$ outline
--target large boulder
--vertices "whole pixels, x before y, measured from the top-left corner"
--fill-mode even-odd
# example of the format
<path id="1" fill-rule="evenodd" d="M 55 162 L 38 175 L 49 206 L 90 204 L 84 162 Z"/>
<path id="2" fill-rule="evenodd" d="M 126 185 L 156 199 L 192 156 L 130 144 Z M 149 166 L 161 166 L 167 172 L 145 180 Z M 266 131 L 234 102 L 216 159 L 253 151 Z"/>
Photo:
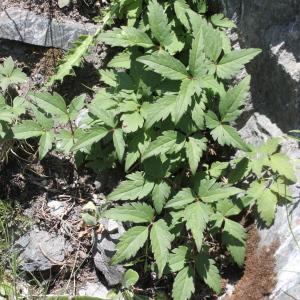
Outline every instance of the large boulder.
<path id="1" fill-rule="evenodd" d="M 252 95 L 254 110 L 266 115 L 284 131 L 300 127 L 300 36 L 300 0 L 218 0 L 222 3 L 224 12 L 227 16 L 235 20 L 238 26 L 237 30 L 239 43 L 244 47 L 257 47 L 262 49 L 263 53 L 258 57 L 247 68 L 252 75 Z"/>

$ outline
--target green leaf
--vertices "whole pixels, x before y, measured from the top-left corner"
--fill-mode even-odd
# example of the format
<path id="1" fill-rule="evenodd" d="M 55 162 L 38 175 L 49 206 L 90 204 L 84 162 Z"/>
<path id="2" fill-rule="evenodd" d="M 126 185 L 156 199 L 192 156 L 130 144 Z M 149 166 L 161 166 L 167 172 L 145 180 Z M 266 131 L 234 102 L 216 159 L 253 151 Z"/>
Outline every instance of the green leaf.
<path id="1" fill-rule="evenodd" d="M 217 62 L 219 58 L 222 51 L 222 49 L 223 41 L 219 30 L 214 29 L 211 25 L 206 22 L 203 22 L 202 28 L 203 32 L 203 38 L 205 42 L 204 45 L 204 50 L 206 54 L 206 56 L 210 58 L 212 61 Z"/>
<path id="2" fill-rule="evenodd" d="M 143 247 L 148 237 L 148 227 L 146 226 L 136 226 L 131 228 L 123 234 L 120 238 L 118 243 L 116 247 L 116 252 L 112 259 L 112 264 L 116 264 L 135 256 L 139 250 Z"/>
<path id="3" fill-rule="evenodd" d="M 26 82 L 27 78 L 26 74 L 21 71 L 20 69 L 16 68 L 13 60 L 12 57 L 9 57 L 4 60 L 4 63 L 0 65 L 0 86 L 2 90 L 6 91 L 9 86 L 13 84 L 19 84 L 25 82 Z"/>
<path id="4" fill-rule="evenodd" d="M 163 76 L 172 80 L 182 80 L 188 77 L 188 74 L 185 67 L 180 61 L 176 59 L 166 52 L 162 51 L 160 51 L 152 54 L 139 57 L 137 60 L 138 61 L 146 65 L 151 68 L 154 72 L 161 74 Z"/>
<path id="5" fill-rule="evenodd" d="M 78 39 L 73 45 L 73 46 L 63 58 L 59 63 L 59 65 L 54 75 L 50 77 L 49 81 L 46 84 L 47 87 L 51 86 L 57 81 L 58 81 L 62 82 L 65 77 L 69 75 L 75 75 L 73 68 L 76 67 L 80 66 L 82 59 L 88 52 L 89 47 L 90 47 L 94 40 L 94 36 L 90 35 L 83 35 L 78 38 Z M 98 33 L 98 30 L 95 34 L 95 37 Z"/>
<path id="6" fill-rule="evenodd" d="M 193 40 L 192 45 L 192 47 L 190 51 L 189 60 L 189 69 L 193 77 L 199 77 L 205 75 L 207 72 L 207 66 L 206 68 L 207 62 L 205 61 L 204 44 L 203 31 L 200 29 Z"/>
<path id="7" fill-rule="evenodd" d="M 212 163 L 208 171 L 209 175 L 212 177 L 217 179 L 218 178 L 222 175 L 223 171 L 227 169 L 229 165 L 229 163 L 227 162 L 222 162 L 216 161 Z"/>
<path id="8" fill-rule="evenodd" d="M 276 195 L 270 190 L 269 189 L 265 189 L 263 193 L 256 201 L 257 206 L 257 210 L 261 218 L 265 223 L 267 227 L 271 226 L 274 220 L 276 211 L 277 203 L 278 200 Z"/>
<path id="9" fill-rule="evenodd" d="M 231 184 L 237 183 L 239 182 L 248 175 L 251 169 L 249 167 L 249 159 L 245 157 L 241 158 L 238 158 L 235 165 L 231 170 L 228 176 L 228 182 Z"/>
<path id="10" fill-rule="evenodd" d="M 191 104 L 192 100 L 192 96 L 195 94 L 197 86 L 197 81 L 188 79 L 186 79 L 181 82 L 179 93 L 176 99 L 175 109 L 174 110 L 174 114 L 173 112 L 175 124 L 177 124 L 180 120 Z"/>
<path id="11" fill-rule="evenodd" d="M 188 251 L 188 247 L 184 246 L 180 246 L 177 248 L 172 250 L 171 254 L 170 252 L 169 264 L 170 268 L 172 271 L 173 272 L 177 272 L 181 270 L 185 267 L 187 258 Z"/>
<path id="12" fill-rule="evenodd" d="M 95 226 L 97 225 L 97 221 L 96 217 L 91 215 L 92 214 L 87 213 L 83 213 L 81 216 L 84 222 L 89 226 Z"/>
<path id="13" fill-rule="evenodd" d="M 244 151 L 249 152 L 251 149 L 242 139 L 236 129 L 231 126 L 221 124 L 211 131 L 211 134 L 214 140 L 218 142 L 221 146 L 227 145 L 232 146 Z"/>
<path id="14" fill-rule="evenodd" d="M 196 33 L 197 35 L 198 30 L 207 24 L 207 21 L 199 14 L 195 12 L 191 9 L 187 9 L 184 13 L 188 16 L 189 20 L 189 24 L 191 24 L 192 30 L 195 36 Z M 187 29 L 189 29 L 188 26 Z"/>
<path id="15" fill-rule="evenodd" d="M 112 30 L 101 33 L 100 33 L 98 37 L 99 41 L 103 42 L 112 46 L 127 47 L 136 46 L 140 46 L 145 48 L 149 48 L 153 46 L 153 44 L 151 40 L 147 34 L 141 30 L 133 27 L 127 27 L 123 26 L 120 30 L 120 28 L 116 28 Z"/>
<path id="16" fill-rule="evenodd" d="M 148 129 L 152 127 L 154 123 L 158 122 L 159 121 L 167 119 L 168 116 L 171 115 L 174 110 L 176 103 L 176 96 L 174 95 L 164 95 L 164 96 L 153 103 L 149 104 L 143 108 L 146 113 L 146 115 L 145 128 Z"/>
<path id="17" fill-rule="evenodd" d="M 246 64 L 261 52 L 261 50 L 260 49 L 248 48 L 250 49 L 235 50 L 224 55 L 222 59 L 220 61 L 217 66 L 217 76 L 223 79 L 230 79 L 238 73 L 244 66 Z"/>
<path id="18" fill-rule="evenodd" d="M 195 174 L 204 151 L 205 151 L 207 147 L 206 144 L 207 140 L 205 137 L 199 138 L 197 138 L 189 137 L 188 141 L 185 145 L 186 153 L 192 173 Z"/>
<path id="19" fill-rule="evenodd" d="M 5 105 L 0 107 L 0 121 L 2 121 L 6 122 L 11 123 L 15 117 L 15 115 L 12 109 L 7 105 Z"/>
<path id="20" fill-rule="evenodd" d="M 215 14 L 211 16 L 211 20 L 212 24 L 218 27 L 229 28 L 236 28 L 236 24 L 232 21 L 227 18 L 221 13 L 222 14 Z"/>
<path id="21" fill-rule="evenodd" d="M 130 69 L 131 63 L 131 54 L 128 52 L 120 52 L 111 59 L 107 66 L 107 67 L 114 68 L 119 68 Z"/>
<path id="22" fill-rule="evenodd" d="M 192 294 L 195 292 L 194 279 L 194 273 L 191 267 L 186 267 L 180 271 L 175 278 L 173 285 L 172 296 L 174 300 L 186 300 L 191 299 Z"/>
<path id="23" fill-rule="evenodd" d="M 255 200 L 257 206 L 257 210 L 261 218 L 265 223 L 268 227 L 272 224 L 275 217 L 277 203 L 278 199 L 275 193 L 273 193 L 271 189 L 267 187 L 265 182 L 262 182 L 254 181 L 250 186 L 247 193 L 253 200 Z"/>
<path id="24" fill-rule="evenodd" d="M 180 208 L 184 206 L 193 202 L 194 202 L 195 198 L 196 198 L 193 194 L 191 189 L 189 188 L 184 188 L 179 192 L 169 201 L 167 203 L 165 207 L 168 208 Z"/>
<path id="25" fill-rule="evenodd" d="M 169 228 L 164 220 L 160 219 L 153 224 L 150 234 L 151 245 L 154 256 L 158 269 L 159 274 L 158 275 L 160 279 L 162 275 L 169 256 L 169 251 L 171 247 L 171 243 L 173 239 L 173 235 L 169 232 Z"/>
<path id="26" fill-rule="evenodd" d="M 284 176 L 284 177 L 292 182 L 296 183 L 297 181 L 294 170 L 289 158 L 286 154 L 280 153 L 275 153 L 277 154 L 273 154 L 270 158 L 270 166 L 274 172 L 278 172 L 279 174 Z"/>
<path id="27" fill-rule="evenodd" d="M 131 204 L 126 204 L 122 206 L 119 206 L 115 208 L 112 208 L 104 212 L 103 216 L 107 218 L 124 222 L 143 223 L 149 223 L 152 221 L 154 214 L 154 209 L 150 206 L 144 203 L 133 203 Z"/>
<path id="28" fill-rule="evenodd" d="M 90 146 L 95 143 L 99 142 L 102 139 L 107 135 L 109 131 L 106 128 L 102 127 L 96 127 L 91 129 L 90 129 L 88 133 L 87 133 L 83 136 L 75 143 L 71 149 L 73 152 L 77 151 Z"/>
<path id="29" fill-rule="evenodd" d="M 183 0 L 176 0 L 174 3 L 174 8 L 176 16 L 185 27 L 189 30 L 190 30 L 190 23 L 187 16 L 187 10 L 190 9 L 189 5 Z"/>
<path id="30" fill-rule="evenodd" d="M 204 231 L 209 220 L 208 209 L 206 205 L 202 203 L 198 202 L 194 202 L 196 203 L 189 204 L 185 209 L 184 214 L 184 218 L 186 222 L 186 226 L 187 230 L 191 230 L 194 239 L 197 247 L 198 252 L 200 252 L 202 245 Z"/>
<path id="31" fill-rule="evenodd" d="M 34 92 L 29 93 L 29 95 L 36 104 L 39 107 L 47 113 L 54 115 L 63 117 L 63 121 L 67 121 L 68 119 L 68 112 L 66 104 L 64 100 L 59 94 L 55 93 L 51 94 L 47 92 Z"/>
<path id="32" fill-rule="evenodd" d="M 244 104 L 249 92 L 250 86 L 250 82 L 251 78 L 252 77 L 248 76 L 247 77 L 243 79 L 240 83 L 233 88 L 227 91 L 224 97 L 221 97 L 219 105 L 219 111 L 223 122 L 230 122 L 235 120 L 241 113 L 239 109 Z"/>
<path id="33" fill-rule="evenodd" d="M 214 179 L 210 180 L 204 179 L 200 181 L 200 184 L 198 190 L 198 195 L 201 199 L 203 201 L 209 203 L 216 202 L 223 199 L 233 196 L 242 192 L 244 190 L 242 190 L 238 188 L 229 186 L 225 186 L 217 182 Z"/>
<path id="34" fill-rule="evenodd" d="M 171 44 L 173 39 L 173 37 L 171 27 L 168 23 L 168 18 L 164 11 L 163 7 L 155 0 L 153 0 L 149 2 L 148 7 L 148 18 L 151 31 L 156 40 L 163 46 L 165 47 Z"/>
<path id="35" fill-rule="evenodd" d="M 201 98 L 198 100 L 196 100 L 194 106 L 192 110 L 192 119 L 196 125 L 199 129 L 204 129 L 204 122 L 205 118 L 204 118 L 207 99 L 204 93 L 203 93 Z"/>
<path id="36" fill-rule="evenodd" d="M 171 192 L 171 188 L 170 187 L 166 182 L 162 181 L 154 186 L 152 193 L 152 198 L 155 209 L 158 214 L 160 214 Z"/>
<path id="37" fill-rule="evenodd" d="M 136 111 L 132 113 L 127 113 L 122 115 L 120 119 L 123 121 L 122 128 L 125 133 L 136 132 L 139 128 L 143 127 L 144 121 L 143 117 L 141 116 L 139 112 Z"/>
<path id="38" fill-rule="evenodd" d="M 209 256 L 203 253 L 201 253 L 197 255 L 195 262 L 197 272 L 199 275 L 203 280 L 212 290 L 218 294 L 221 292 L 221 277 L 218 269 L 215 265 L 215 261 L 214 260 L 209 258 Z"/>
<path id="39" fill-rule="evenodd" d="M 30 120 L 25 120 L 20 124 L 16 125 L 12 128 L 14 136 L 14 138 L 19 139 L 27 139 L 29 138 L 41 136 L 43 134 L 43 130 L 41 126 L 35 122 Z"/>
<path id="40" fill-rule="evenodd" d="M 227 199 L 222 199 L 224 200 L 219 200 L 217 203 L 217 211 L 221 213 L 224 217 L 228 217 L 230 216 L 237 215 L 241 212 L 242 208 L 243 207 L 238 206 L 238 202 Z"/>
<path id="41" fill-rule="evenodd" d="M 70 103 L 68 107 L 69 117 L 71 121 L 74 121 L 78 116 L 80 112 L 80 111 L 84 106 L 86 96 L 87 95 L 83 94 L 79 96 L 74 98 L 71 103 Z"/>
<path id="42" fill-rule="evenodd" d="M 118 86 L 117 77 L 117 71 L 113 70 L 101 69 L 103 70 L 99 70 L 99 74 L 102 82 L 103 82 L 107 85 L 112 87 L 116 87 Z"/>
<path id="43" fill-rule="evenodd" d="M 123 133 L 124 132 L 120 129 L 115 129 L 113 132 L 113 141 L 119 161 L 122 161 L 124 155 L 125 149 L 125 143 Z"/>
<path id="44" fill-rule="evenodd" d="M 108 200 L 116 201 L 123 200 L 130 200 L 141 199 L 150 194 L 154 186 L 154 183 L 147 181 L 144 177 L 144 173 L 142 172 L 136 172 L 129 175 L 127 175 L 128 180 L 126 180 L 120 183 L 117 188 L 113 190 L 113 192 L 108 195 Z"/>
<path id="45" fill-rule="evenodd" d="M 128 148 L 127 155 L 125 161 L 125 171 L 127 172 L 130 168 L 140 157 L 143 152 L 148 146 L 150 142 L 149 143 L 148 137 L 144 132 L 140 131 L 135 134 L 133 138 L 128 144 Z"/>
<path id="46" fill-rule="evenodd" d="M 104 109 L 98 106 L 94 105 L 90 105 L 89 107 L 89 111 L 98 118 L 98 120 L 103 122 L 103 123 L 109 127 L 113 128 L 116 126 L 115 117 L 112 111 L 107 109 Z"/>
<path id="47" fill-rule="evenodd" d="M 131 269 L 128 269 L 123 276 L 122 281 L 122 286 L 127 289 L 135 285 L 139 279 L 139 276 L 137 272 Z"/>
<path id="48" fill-rule="evenodd" d="M 156 140 L 152 141 L 148 147 L 144 152 L 142 156 L 142 160 L 144 160 L 150 157 L 155 156 L 162 154 L 166 154 L 166 153 L 174 151 L 174 147 L 179 138 L 180 134 L 178 132 L 169 130 L 170 131 L 164 131 L 161 136 L 159 136 Z"/>
<path id="49" fill-rule="evenodd" d="M 226 246 L 232 257 L 236 263 L 240 266 L 242 266 L 244 262 L 245 254 L 245 243 L 246 233 L 244 227 L 240 224 L 231 220 L 227 219 L 225 219 L 224 229 L 223 230 L 222 237 L 222 241 Z"/>
<path id="50" fill-rule="evenodd" d="M 39 160 L 42 160 L 49 151 L 51 150 L 53 141 L 54 141 L 54 134 L 52 131 L 48 131 L 43 133 L 39 141 Z"/>
<path id="51" fill-rule="evenodd" d="M 206 75 L 200 78 L 201 80 L 199 81 L 201 88 L 211 90 L 213 93 L 221 96 L 225 94 L 225 90 L 223 84 L 219 82 L 211 75 Z"/>

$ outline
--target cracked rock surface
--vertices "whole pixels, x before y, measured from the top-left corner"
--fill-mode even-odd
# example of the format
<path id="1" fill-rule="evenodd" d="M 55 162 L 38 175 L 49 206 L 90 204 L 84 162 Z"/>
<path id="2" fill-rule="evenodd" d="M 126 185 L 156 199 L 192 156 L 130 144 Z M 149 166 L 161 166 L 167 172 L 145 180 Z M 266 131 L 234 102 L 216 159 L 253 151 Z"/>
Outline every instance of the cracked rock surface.
<path id="1" fill-rule="evenodd" d="M 53 267 L 63 264 L 65 258 L 66 250 L 68 246 L 64 237 L 60 235 L 54 235 L 50 234 L 46 231 L 33 230 L 28 233 L 15 242 L 15 246 L 20 252 L 19 256 L 21 269 L 28 272 L 45 271 L 49 270 Z"/>
<path id="2" fill-rule="evenodd" d="M 300 128 L 300 28 L 300 0 L 295 0 L 219 0 L 223 5 L 224 13 L 229 17 L 235 20 L 238 27 L 237 32 L 238 36 L 238 40 L 242 47 L 251 47 L 260 48 L 264 51 L 247 68 L 252 76 L 252 98 L 254 110 L 266 115 L 284 131 Z"/>
<path id="3" fill-rule="evenodd" d="M 92 24 L 83 24 L 72 21 L 58 21 L 42 15 L 37 15 L 36 13 L 16 7 L 10 7 L 0 12 L 0 38 L 22 42 L 39 46 L 59 48 L 66 50 L 71 47 L 73 42 L 81 35 L 92 34 L 96 31 L 97 27 Z"/>

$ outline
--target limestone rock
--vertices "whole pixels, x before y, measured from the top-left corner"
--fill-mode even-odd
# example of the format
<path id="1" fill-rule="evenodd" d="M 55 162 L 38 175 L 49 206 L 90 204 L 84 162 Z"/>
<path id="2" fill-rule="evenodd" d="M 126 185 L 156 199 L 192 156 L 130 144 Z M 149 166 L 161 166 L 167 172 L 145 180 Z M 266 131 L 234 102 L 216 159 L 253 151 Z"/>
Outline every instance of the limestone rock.
<path id="1" fill-rule="evenodd" d="M 100 282 L 87 282 L 84 287 L 81 288 L 78 293 L 80 297 L 81 296 L 96 297 L 103 299 L 106 299 L 108 291 L 108 289 Z"/>
<path id="2" fill-rule="evenodd" d="M 122 265 L 111 265 L 111 259 L 115 252 L 115 248 L 119 238 L 125 231 L 123 226 L 119 223 L 115 222 L 115 224 L 109 224 L 109 220 L 106 219 L 105 226 L 108 230 L 108 227 L 111 231 L 114 226 L 113 231 L 116 233 L 108 232 L 107 230 L 102 233 L 98 235 L 97 246 L 96 251 L 94 255 L 94 262 L 96 269 L 102 273 L 105 278 L 107 282 L 108 286 L 113 286 L 118 284 L 121 282 L 123 274 L 125 270 Z M 115 225 L 119 225 L 117 229 Z"/>
<path id="3" fill-rule="evenodd" d="M 72 44 L 80 35 L 89 34 L 93 34 L 96 30 L 96 26 L 92 24 L 81 24 L 77 22 L 70 21 L 58 22 L 57 20 L 48 18 L 44 16 L 40 16 L 32 12 L 16 7 L 11 7 L 0 12 L 0 38 L 5 39 L 18 41 L 39 46 L 52 47 L 66 49 L 70 48 Z"/>
<path id="4" fill-rule="evenodd" d="M 224 12 L 229 17 L 237 21 L 238 29 L 238 40 L 242 47 L 257 47 L 262 49 L 263 53 L 256 58 L 254 62 L 248 65 L 247 69 L 252 75 L 252 95 L 254 110 L 266 115 L 284 131 L 295 129 L 300 127 L 300 49 L 300 1 L 296 0 L 288 0 L 284 1 L 278 0 L 219 0 L 223 4 Z"/>
<path id="5" fill-rule="evenodd" d="M 270 299 L 279 300 L 298 299 L 299 296 L 300 276 L 300 207 L 299 203 L 300 197 L 300 168 L 299 164 L 300 154 L 300 150 L 296 141 L 290 139 L 274 124 L 265 116 L 255 113 L 249 120 L 245 126 L 240 132 L 243 138 L 248 142 L 255 145 L 259 144 L 271 137 L 282 137 L 281 147 L 282 151 L 290 157 L 295 167 L 296 174 L 298 181 L 295 185 L 290 188 L 294 199 L 293 203 L 287 207 L 283 206 L 278 207 L 275 218 L 274 224 L 269 228 L 260 228 L 259 232 L 261 240 L 260 245 L 269 247 L 274 242 L 279 242 L 279 247 L 275 253 L 276 263 L 277 284 Z"/>
<path id="6" fill-rule="evenodd" d="M 33 230 L 28 233 L 15 242 L 15 246 L 20 252 L 19 256 L 21 269 L 28 272 L 42 271 L 46 271 L 51 269 L 52 267 L 60 265 L 64 262 L 65 256 L 65 250 L 67 247 L 66 239 L 62 236 L 57 235 L 57 236 L 51 234 L 46 231 Z"/>

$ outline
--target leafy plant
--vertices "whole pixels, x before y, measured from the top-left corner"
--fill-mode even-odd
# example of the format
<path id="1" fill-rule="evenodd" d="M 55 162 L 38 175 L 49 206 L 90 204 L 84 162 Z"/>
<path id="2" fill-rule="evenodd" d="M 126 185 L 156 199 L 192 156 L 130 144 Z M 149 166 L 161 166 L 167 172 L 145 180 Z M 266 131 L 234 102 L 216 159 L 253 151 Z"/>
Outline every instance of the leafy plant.
<path id="1" fill-rule="evenodd" d="M 14 88 L 19 84 L 23 83 L 27 80 L 27 76 L 20 69 L 16 67 L 14 62 L 11 57 L 7 57 L 4 61 L 0 66 L 0 151 L 0 164 L 2 164 L 11 148 L 13 135 L 11 129 L 12 126 L 17 120 L 25 111 L 26 102 L 23 97 L 14 97 Z"/>
<path id="2" fill-rule="evenodd" d="M 123 262 L 136 266 L 142 264 L 145 272 L 154 271 L 159 279 L 173 280 L 172 298 L 176 300 L 190 299 L 196 292 L 197 282 L 202 279 L 216 294 L 221 293 L 221 276 L 218 269 L 218 254 L 226 252 L 233 263 L 242 266 L 244 262 L 246 230 L 238 221 L 243 211 L 250 208 L 267 227 L 272 224 L 278 203 L 292 199 L 285 187 L 296 180 L 291 163 L 286 155 L 280 153 L 280 139 L 272 139 L 260 147 L 253 147 L 243 140 L 233 125 L 241 114 L 249 92 L 251 79 L 249 75 L 233 87 L 230 80 L 250 61 L 260 53 L 259 49 L 233 50 L 224 29 L 234 27 L 233 23 L 221 14 L 208 16 L 206 1 L 131 1 L 113 1 L 111 13 L 122 19 L 126 12 L 129 16 L 124 25 L 96 34 L 99 41 L 120 49 L 104 70 L 100 70 L 100 79 L 104 85 L 90 102 L 86 104 L 84 95 L 75 98 L 68 106 L 60 94 L 41 92 L 29 94 L 30 104 L 28 108 L 35 121 L 30 118 L 17 123 L 13 128 L 15 138 L 24 139 L 38 136 L 40 159 L 55 145 L 56 149 L 68 154 L 73 153 L 78 164 L 83 162 L 97 171 L 103 168 L 121 166 L 127 174 L 125 179 L 107 196 L 112 205 L 101 216 L 132 224 L 119 240 L 112 262 L 117 264 Z M 84 217 L 91 225 L 95 224 L 98 216 L 93 207 L 86 207 L 93 212 Z M 64 63 L 69 66 L 57 78 L 61 79 L 68 73 L 75 61 L 69 57 Z M 239 154 L 228 160 L 237 149 Z"/>

